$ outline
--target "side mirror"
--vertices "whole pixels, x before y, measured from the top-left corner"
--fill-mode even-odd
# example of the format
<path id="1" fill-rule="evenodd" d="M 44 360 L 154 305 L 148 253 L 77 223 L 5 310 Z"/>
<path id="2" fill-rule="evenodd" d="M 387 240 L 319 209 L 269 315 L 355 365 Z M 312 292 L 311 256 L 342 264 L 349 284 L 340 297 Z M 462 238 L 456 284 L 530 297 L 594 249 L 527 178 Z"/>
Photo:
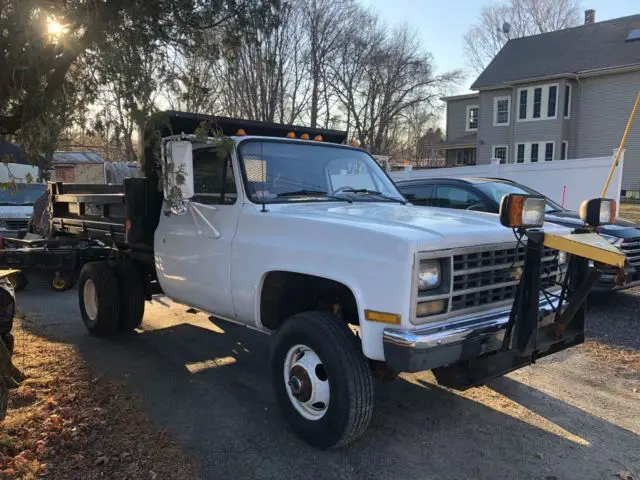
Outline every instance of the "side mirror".
<path id="1" fill-rule="evenodd" d="M 194 196 L 193 157 L 193 145 L 191 141 L 175 140 L 167 140 L 163 145 L 162 159 L 163 157 L 164 197 L 174 214 L 182 214 L 186 212 L 186 201 Z"/>

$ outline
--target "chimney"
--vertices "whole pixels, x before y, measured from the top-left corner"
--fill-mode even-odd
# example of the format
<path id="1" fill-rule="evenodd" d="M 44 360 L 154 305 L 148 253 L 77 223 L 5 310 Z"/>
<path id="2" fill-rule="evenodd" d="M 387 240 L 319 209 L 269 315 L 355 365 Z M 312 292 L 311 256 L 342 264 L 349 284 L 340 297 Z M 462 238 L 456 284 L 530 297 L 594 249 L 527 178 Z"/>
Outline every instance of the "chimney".
<path id="1" fill-rule="evenodd" d="M 593 9 L 587 9 L 589 10 L 585 10 L 585 18 L 584 23 L 585 25 L 592 24 L 595 22 L 595 10 Z"/>

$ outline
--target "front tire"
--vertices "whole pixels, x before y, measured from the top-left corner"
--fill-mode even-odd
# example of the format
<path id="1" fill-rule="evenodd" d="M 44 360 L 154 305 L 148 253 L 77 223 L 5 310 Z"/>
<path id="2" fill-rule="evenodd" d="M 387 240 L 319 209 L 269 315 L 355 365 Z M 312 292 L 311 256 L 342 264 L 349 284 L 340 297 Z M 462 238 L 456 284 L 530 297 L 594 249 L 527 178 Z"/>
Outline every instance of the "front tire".
<path id="1" fill-rule="evenodd" d="M 340 447 L 352 442 L 365 431 L 372 417 L 373 409 L 373 382 L 368 363 L 361 350 L 358 340 L 343 322 L 329 313 L 314 311 L 294 315 L 285 322 L 275 336 L 271 356 L 271 372 L 276 397 L 285 418 L 295 433 L 307 443 L 317 448 L 324 449 Z"/>
<path id="2" fill-rule="evenodd" d="M 99 337 L 103 337 L 115 334 L 119 328 L 121 306 L 119 285 L 115 274 L 108 262 L 102 261 L 96 261 L 84 265 L 80 273 L 78 290 L 80 311 L 84 323 L 90 334 Z"/>

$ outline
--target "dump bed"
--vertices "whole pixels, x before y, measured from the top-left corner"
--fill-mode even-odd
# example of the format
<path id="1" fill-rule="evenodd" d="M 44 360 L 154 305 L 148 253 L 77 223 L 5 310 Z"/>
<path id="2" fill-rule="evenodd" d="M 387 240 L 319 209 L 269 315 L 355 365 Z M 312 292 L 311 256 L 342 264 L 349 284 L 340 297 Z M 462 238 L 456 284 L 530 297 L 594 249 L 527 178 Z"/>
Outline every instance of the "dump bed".
<path id="1" fill-rule="evenodd" d="M 79 236 L 102 240 L 119 247 L 153 248 L 153 233 L 157 224 L 161 201 L 157 188 L 151 187 L 148 180 L 143 178 L 131 178 L 125 180 L 124 185 L 83 184 L 61 183 L 49 183 L 49 191 L 51 235 L 55 237 L 68 236 Z"/>

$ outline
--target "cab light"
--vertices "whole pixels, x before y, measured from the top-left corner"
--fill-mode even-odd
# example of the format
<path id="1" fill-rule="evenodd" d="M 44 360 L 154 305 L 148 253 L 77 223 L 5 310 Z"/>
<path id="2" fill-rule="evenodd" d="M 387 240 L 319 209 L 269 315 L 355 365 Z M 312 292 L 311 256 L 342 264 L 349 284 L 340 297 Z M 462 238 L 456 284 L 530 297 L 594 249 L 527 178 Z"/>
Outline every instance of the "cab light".
<path id="1" fill-rule="evenodd" d="M 400 315 L 389 313 L 370 310 L 365 310 L 365 316 L 366 320 L 383 323 L 398 325 L 401 323 L 401 319 Z"/>
<path id="2" fill-rule="evenodd" d="M 303 133 L 300 138 L 304 140 L 309 140 L 310 137 L 308 133 Z"/>
<path id="3" fill-rule="evenodd" d="M 314 141 L 322 142 L 323 141 L 323 137 L 320 135 L 318 135 L 314 137 Z"/>
<path id="4" fill-rule="evenodd" d="M 131 230 L 132 226 L 132 224 L 131 220 L 127 219 L 125 222 L 125 233 L 127 233 Z"/>
<path id="5" fill-rule="evenodd" d="M 237 130 L 236 135 L 237 136 L 245 136 L 247 135 L 244 129 L 241 128 Z"/>
<path id="6" fill-rule="evenodd" d="M 292 132 L 288 132 L 286 136 L 287 138 L 294 139 L 296 138 L 295 132 L 291 131 Z"/>
<path id="7" fill-rule="evenodd" d="M 358 147 L 360 146 L 360 142 L 356 139 L 353 139 L 350 143 L 350 145 L 354 147 Z"/>

